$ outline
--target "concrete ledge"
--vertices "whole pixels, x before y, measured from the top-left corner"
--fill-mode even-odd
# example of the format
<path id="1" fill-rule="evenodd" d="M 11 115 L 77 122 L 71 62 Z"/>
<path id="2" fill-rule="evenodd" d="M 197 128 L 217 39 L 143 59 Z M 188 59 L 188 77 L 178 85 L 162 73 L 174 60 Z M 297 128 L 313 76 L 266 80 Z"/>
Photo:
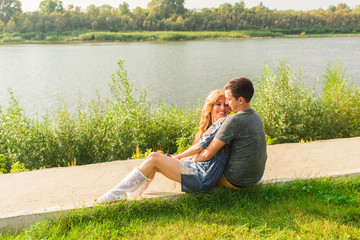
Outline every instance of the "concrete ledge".
<path id="1" fill-rule="evenodd" d="M 71 205 L 58 207 L 54 207 L 45 209 L 44 208 L 32 210 L 20 211 L 16 212 L 6 215 L 0 215 L 0 232 L 19 232 L 37 222 L 48 219 L 55 220 L 69 213 L 74 210 L 84 208 L 91 208 L 93 204 L 85 204 L 81 205 Z"/>
<path id="2" fill-rule="evenodd" d="M 72 210 L 68 210 L 66 211 L 60 211 L 39 213 L 22 215 L 9 217 L 0 218 L 0 232 L 13 232 L 13 233 L 22 231 L 24 229 L 29 227 L 35 223 L 43 220 L 50 219 L 56 219 L 63 215 L 68 211 Z"/>
<path id="3" fill-rule="evenodd" d="M 114 186 L 134 168 L 142 163 L 145 159 L 127 160 L 72 167 L 44 169 L 35 171 L 0 175 L 0 232 L 18 232 L 41 220 L 48 219 L 55 219 L 75 209 L 93 206 L 93 199 L 99 196 Z M 345 139 L 336 139 L 303 143 L 281 144 L 268 146 L 268 159 L 262 183 L 266 184 L 277 183 L 285 183 L 296 180 L 323 177 L 351 177 L 360 176 L 360 137 Z M 143 196 L 147 198 L 177 196 L 181 193 L 181 185 L 166 178 L 158 173 L 153 182 Z"/>
<path id="4" fill-rule="evenodd" d="M 356 170 L 344 171 L 340 171 L 334 172 L 330 174 L 324 175 L 325 174 L 321 174 L 314 176 L 303 177 L 293 178 L 280 178 L 264 180 L 262 180 L 258 183 L 265 184 L 285 184 L 289 183 L 293 181 L 300 180 L 313 179 L 325 177 L 335 178 L 348 177 L 352 178 L 360 176 L 360 169 L 354 169 Z"/>
<path id="5" fill-rule="evenodd" d="M 73 205 L 59 209 L 58 207 L 51 209 L 46 209 L 48 210 L 41 209 L 33 211 L 33 213 L 28 212 L 23 214 L 17 213 L 12 216 L 6 216 L 0 217 L 0 232 L 19 232 L 24 229 L 29 227 L 37 222 L 44 220 L 55 220 L 70 213 L 74 210 L 84 208 L 90 208 L 93 206 L 77 206 Z M 324 177 L 338 178 L 341 177 L 355 177 L 360 176 L 360 169 L 352 170 L 351 171 L 335 172 L 331 175 L 326 175 L 314 177 L 292 178 L 283 178 L 264 180 L 259 183 L 266 184 L 286 184 L 291 182 L 295 180 L 314 179 Z M 167 197 L 174 197 L 179 196 L 179 194 L 174 194 Z M 164 197 L 165 195 L 159 196 Z"/>

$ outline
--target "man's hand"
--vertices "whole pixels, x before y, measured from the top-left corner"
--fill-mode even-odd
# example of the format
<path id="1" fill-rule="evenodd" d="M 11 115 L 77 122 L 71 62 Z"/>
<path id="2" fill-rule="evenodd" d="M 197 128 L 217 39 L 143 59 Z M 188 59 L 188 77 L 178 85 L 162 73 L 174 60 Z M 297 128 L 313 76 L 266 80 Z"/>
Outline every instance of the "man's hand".
<path id="1" fill-rule="evenodd" d="M 200 143 L 197 143 L 195 144 L 188 149 L 182 153 L 176 156 L 174 157 L 179 160 L 185 157 L 192 156 L 199 153 L 204 150 L 201 146 Z"/>
<path id="2" fill-rule="evenodd" d="M 210 160 L 226 143 L 222 142 L 222 141 L 215 138 L 214 138 L 210 143 L 207 148 L 202 151 L 197 155 L 195 157 L 193 160 L 195 162 L 202 162 Z"/>

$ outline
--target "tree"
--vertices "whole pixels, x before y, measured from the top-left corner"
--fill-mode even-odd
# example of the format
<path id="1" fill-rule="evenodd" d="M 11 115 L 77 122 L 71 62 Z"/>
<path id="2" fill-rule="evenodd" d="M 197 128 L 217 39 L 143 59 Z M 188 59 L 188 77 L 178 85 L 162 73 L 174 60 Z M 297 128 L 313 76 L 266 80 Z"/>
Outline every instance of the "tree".
<path id="1" fill-rule="evenodd" d="M 348 4 L 343 3 L 339 3 L 336 8 L 337 8 L 337 10 L 343 9 L 350 10 L 350 8 L 346 5 Z"/>
<path id="2" fill-rule="evenodd" d="M 54 26 L 56 30 L 56 31 L 60 32 L 64 30 L 66 26 L 66 24 L 60 19 L 56 19 L 54 25 Z"/>
<path id="3" fill-rule="evenodd" d="M 244 1 L 240 1 L 242 2 L 236 3 L 234 5 L 234 9 L 236 12 L 241 14 L 245 9 L 245 5 Z"/>
<path id="4" fill-rule="evenodd" d="M 11 18 L 7 23 L 7 28 L 9 32 L 15 32 L 17 27 L 17 26 L 13 18 Z"/>
<path id="5" fill-rule="evenodd" d="M 0 21 L 0 33 L 2 30 L 3 32 L 6 26 L 5 24 L 1 19 Z"/>
<path id="6" fill-rule="evenodd" d="M 130 15 L 131 13 L 130 9 L 129 8 L 129 4 L 125 2 L 123 2 L 123 3 L 119 5 L 119 10 L 121 15 Z"/>
<path id="7" fill-rule="evenodd" d="M 336 6 L 332 5 L 330 7 L 329 5 L 328 11 L 332 12 L 332 13 L 336 11 Z"/>
<path id="8" fill-rule="evenodd" d="M 21 32 L 32 31 L 33 25 L 28 18 L 25 18 L 23 22 L 20 25 L 21 29 L 20 30 Z"/>
<path id="9" fill-rule="evenodd" d="M 134 18 L 135 29 L 138 30 L 143 30 L 143 25 L 146 18 L 146 14 L 145 10 L 140 7 L 136 7 L 133 12 Z"/>
<path id="10" fill-rule="evenodd" d="M 40 2 L 39 8 L 41 13 L 45 15 L 49 15 L 50 13 L 57 12 L 63 13 L 64 11 L 64 9 L 62 1 L 56 0 L 44 0 Z"/>
<path id="11" fill-rule="evenodd" d="M 21 13 L 22 11 L 21 6 L 21 2 L 18 0 L 0 0 L 0 20 L 6 24 L 12 18 L 16 19 Z"/>
<path id="12" fill-rule="evenodd" d="M 174 14 L 182 15 L 185 11 L 184 4 L 184 0 L 152 0 L 148 5 L 148 7 L 150 11 L 150 15 L 153 15 L 157 17 L 157 19 L 164 19 L 168 18 Z"/>

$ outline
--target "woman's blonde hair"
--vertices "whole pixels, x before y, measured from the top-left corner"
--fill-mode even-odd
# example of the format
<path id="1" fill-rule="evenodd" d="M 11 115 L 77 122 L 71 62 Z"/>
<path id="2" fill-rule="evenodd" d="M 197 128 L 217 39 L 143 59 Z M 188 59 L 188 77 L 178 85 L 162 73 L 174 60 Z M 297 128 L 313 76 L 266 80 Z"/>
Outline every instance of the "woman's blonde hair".
<path id="1" fill-rule="evenodd" d="M 225 97 L 225 91 L 221 89 L 217 89 L 210 92 L 206 99 L 202 109 L 202 112 L 200 122 L 198 126 L 198 132 L 195 138 L 194 144 L 195 143 L 199 141 L 199 140 L 209 127 L 213 124 L 211 115 L 212 109 L 215 104 L 220 98 Z"/>

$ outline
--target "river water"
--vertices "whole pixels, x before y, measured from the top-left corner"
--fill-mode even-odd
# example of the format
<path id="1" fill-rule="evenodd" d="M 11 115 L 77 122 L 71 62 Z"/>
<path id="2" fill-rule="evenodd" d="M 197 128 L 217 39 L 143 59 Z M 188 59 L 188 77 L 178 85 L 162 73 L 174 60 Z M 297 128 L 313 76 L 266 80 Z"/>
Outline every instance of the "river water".
<path id="1" fill-rule="evenodd" d="M 109 85 L 112 73 L 116 73 L 118 59 L 124 60 L 130 81 L 139 90 L 147 89 L 148 100 L 154 103 L 162 102 L 179 106 L 191 106 L 197 103 L 198 99 L 203 100 L 211 89 L 222 88 L 227 81 L 238 76 L 246 76 L 251 79 L 260 78 L 263 73 L 265 64 L 275 71 L 281 59 L 286 59 L 292 70 L 298 76 L 301 68 L 304 84 L 317 91 L 321 88 L 321 80 L 329 62 L 337 63 L 341 61 L 342 66 L 346 69 L 350 81 L 360 87 L 360 37 L 341 37 L 327 38 L 291 38 L 220 40 L 208 40 L 165 42 L 96 43 L 52 44 L 0 45 L 0 106 L 7 107 L 9 100 L 8 88 L 11 88 L 27 115 L 43 114 L 47 108 L 51 110 L 57 105 L 57 101 L 62 98 L 74 109 L 81 97 L 86 104 L 97 97 L 97 92 L 104 97 L 110 96 Z"/>

